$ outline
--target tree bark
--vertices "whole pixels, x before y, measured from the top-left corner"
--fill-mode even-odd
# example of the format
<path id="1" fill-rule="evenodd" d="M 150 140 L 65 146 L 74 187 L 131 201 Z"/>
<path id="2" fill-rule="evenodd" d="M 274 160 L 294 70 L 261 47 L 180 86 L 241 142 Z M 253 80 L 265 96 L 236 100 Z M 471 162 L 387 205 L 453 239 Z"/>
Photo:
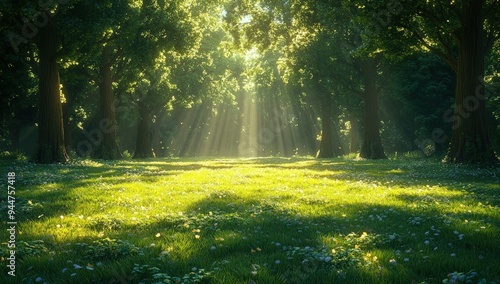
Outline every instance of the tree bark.
<path id="1" fill-rule="evenodd" d="M 376 84 L 377 70 L 377 63 L 369 60 L 363 63 L 363 72 L 365 77 L 364 112 L 364 135 L 360 153 L 360 158 L 371 159 L 386 159 L 380 136 L 380 124 L 378 112 L 378 101 Z"/>
<path id="2" fill-rule="evenodd" d="M 117 140 L 117 127 L 114 103 L 114 96 L 112 86 L 112 48 L 108 45 L 103 47 L 100 70 L 101 81 L 99 86 L 100 92 L 100 126 L 104 125 L 108 127 L 100 127 L 100 131 L 102 132 L 102 142 L 97 146 L 93 156 L 96 158 L 108 160 L 121 159 L 122 157 Z"/>
<path id="3" fill-rule="evenodd" d="M 457 83 L 456 87 L 454 115 L 451 119 L 454 123 L 452 127 L 452 136 L 449 150 L 445 161 L 453 163 L 479 163 L 483 164 L 498 163 L 498 159 L 495 155 L 488 131 L 485 101 L 486 97 L 483 80 L 485 69 L 485 62 L 484 30 L 483 26 L 484 22 L 483 10 L 484 0 L 470 0 L 463 4 L 462 13 L 463 25 L 461 29 L 459 44 L 459 54 L 457 68 Z"/>
<path id="4" fill-rule="evenodd" d="M 151 143 L 150 128 L 150 121 L 151 123 L 150 114 L 150 110 L 145 103 L 140 101 L 138 104 L 139 110 L 139 120 L 137 136 L 136 144 L 136 148 L 133 159 L 149 158 L 153 158 L 154 154 Z"/>
<path id="5" fill-rule="evenodd" d="M 64 140 L 63 119 L 62 112 L 60 88 L 59 67 L 57 62 L 58 42 L 58 34 L 54 23 L 49 19 L 47 25 L 39 29 L 36 42 L 38 48 L 40 69 L 39 78 L 39 109 L 38 132 L 38 143 L 35 152 L 34 161 L 40 163 L 48 163 L 67 162 L 69 158 L 66 151 Z"/>
<path id="6" fill-rule="evenodd" d="M 332 100 L 328 99 L 323 99 L 321 107 L 321 122 L 322 126 L 321 135 L 321 139 L 318 153 L 317 154 L 317 158 L 332 158 L 337 157 L 342 154 L 338 143 L 340 143 L 338 136 L 335 132 L 332 121 L 333 107 Z"/>

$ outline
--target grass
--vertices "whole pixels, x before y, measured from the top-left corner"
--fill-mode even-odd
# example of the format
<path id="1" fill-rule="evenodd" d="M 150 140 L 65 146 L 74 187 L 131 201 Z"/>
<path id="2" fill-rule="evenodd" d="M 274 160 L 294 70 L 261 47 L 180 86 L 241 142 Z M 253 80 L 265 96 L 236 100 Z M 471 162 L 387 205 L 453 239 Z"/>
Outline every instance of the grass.
<path id="1" fill-rule="evenodd" d="M 16 278 L 8 275 L 7 263 L 9 231 L 3 229 L 0 234 L 2 242 L 0 283 L 294 283 L 458 283 L 500 283 L 500 169 L 445 165 L 435 161 L 413 160 L 368 161 L 349 159 L 318 160 L 310 158 L 261 158 L 257 159 L 163 159 L 111 162 L 84 160 L 65 165 L 36 165 L 20 161 L 1 160 L 2 173 L 16 172 Z M 8 205 L 5 193 L 0 205 L 5 227 Z"/>

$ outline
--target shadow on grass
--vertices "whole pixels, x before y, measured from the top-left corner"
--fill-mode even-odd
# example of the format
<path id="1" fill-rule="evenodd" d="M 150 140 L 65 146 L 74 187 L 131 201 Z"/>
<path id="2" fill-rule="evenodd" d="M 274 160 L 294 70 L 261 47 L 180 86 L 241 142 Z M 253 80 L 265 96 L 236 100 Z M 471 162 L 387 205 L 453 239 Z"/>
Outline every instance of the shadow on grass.
<path id="1" fill-rule="evenodd" d="M 478 212 L 445 214 L 437 209 L 435 202 L 460 204 L 464 195 L 451 196 L 437 195 L 429 192 L 428 196 L 401 194 L 394 196 L 404 202 L 405 206 L 395 207 L 357 203 L 346 204 L 329 212 L 329 204 L 320 203 L 309 206 L 323 206 L 325 213 L 310 217 L 293 210 L 280 207 L 283 202 L 307 202 L 307 199 L 293 200 L 294 196 L 285 196 L 278 199 L 263 199 L 256 196 L 244 198 L 228 191 L 217 191 L 198 202 L 193 203 L 179 215 L 174 214 L 163 216 L 141 225 L 118 224 L 109 227 L 92 224 L 92 230 L 104 231 L 105 235 L 117 239 L 130 240 L 147 251 L 146 257 L 126 257 L 119 261 L 120 270 L 114 262 L 103 262 L 104 268 L 112 272 L 98 275 L 87 274 L 81 283 L 119 283 L 123 281 L 139 282 L 140 277 L 130 276 L 135 263 L 156 266 L 172 275 L 182 276 L 192 270 L 194 266 L 214 270 L 211 283 L 333 283 L 406 283 L 425 280 L 431 283 L 440 283 L 449 272 L 475 270 L 483 277 L 496 281 L 500 278 L 498 254 L 499 220 L 495 215 Z M 423 186 L 442 183 L 439 170 L 447 170 L 458 175 L 470 168 L 444 167 L 439 164 L 331 160 L 269 158 L 265 159 L 219 160 L 213 165 L 202 161 L 170 160 L 132 161 L 99 163 L 97 167 L 81 166 L 36 167 L 23 173 L 25 180 L 22 191 L 34 190 L 29 197 L 50 204 L 50 211 L 32 211 L 25 216 L 36 221 L 35 216 L 42 212 L 51 217 L 73 213 L 78 203 L 71 191 L 77 187 L 94 186 L 108 182 L 116 185 L 127 182 L 128 178 L 154 183 L 162 176 L 201 170 L 237 169 L 241 164 L 261 168 L 279 168 L 311 171 L 319 177 L 350 182 L 363 181 L 368 182 L 391 181 L 400 186 Z M 488 193 L 492 206 L 499 205 L 498 196 L 488 191 L 499 187 L 493 179 L 486 178 L 494 170 L 472 175 L 458 176 L 456 184 L 452 176 L 443 185 L 452 190 L 469 192 L 470 203 L 485 202 L 484 198 L 471 193 Z M 378 265 L 366 265 L 367 254 L 378 252 Z M 370 243 L 361 243 L 360 239 L 364 231 L 375 238 Z M 331 253 L 333 248 L 341 252 L 340 247 L 351 252 L 341 257 Z M 315 257 L 322 254 L 338 262 L 332 264 Z M 165 250 L 169 256 L 162 260 L 156 258 Z M 89 238 L 70 240 L 76 242 L 92 242 Z M 352 242 L 345 238 L 353 232 L 356 236 Z M 475 184 L 464 189 L 463 184 L 468 182 Z M 390 259 L 396 259 L 397 265 L 389 265 Z M 50 275 L 49 279 L 57 280 L 60 275 Z M 67 283 L 70 278 L 53 283 Z M 44 177 L 50 182 L 42 186 Z M 37 270 L 30 273 L 35 280 Z M 35 176 L 31 181 L 27 175 Z"/>
<path id="2" fill-rule="evenodd" d="M 494 280 L 500 279 L 500 272 L 494 268 L 500 266 L 500 260 L 496 257 L 500 251 L 497 241 L 499 230 L 495 223 L 489 228 L 478 230 L 483 224 L 465 224 L 463 220 L 488 220 L 491 216 L 482 214 L 443 216 L 436 209 L 425 210 L 368 205 L 360 203 L 344 206 L 348 217 L 337 216 L 328 211 L 322 216 L 310 217 L 283 208 L 266 200 L 254 199 L 242 199 L 235 195 L 228 195 L 224 197 L 210 197 L 191 205 L 184 215 L 162 219 L 146 226 L 136 226 L 124 227 L 116 233 L 115 238 L 126 238 L 131 234 L 140 234 L 144 245 L 155 243 L 159 254 L 162 250 L 169 249 L 169 261 L 162 263 L 148 263 L 171 275 L 182 275 L 197 266 L 214 271 L 211 283 L 321 283 L 408 283 L 412 281 L 435 283 L 440 283 L 450 272 L 475 270 L 483 277 Z M 379 261 L 367 260 L 367 256 L 376 252 Z M 363 242 L 363 232 L 373 239 Z M 389 265 L 390 259 L 396 259 L 397 265 Z M 331 262 L 324 261 L 325 257 L 331 257 Z M 160 234 L 161 238 L 154 238 L 155 234 Z"/>

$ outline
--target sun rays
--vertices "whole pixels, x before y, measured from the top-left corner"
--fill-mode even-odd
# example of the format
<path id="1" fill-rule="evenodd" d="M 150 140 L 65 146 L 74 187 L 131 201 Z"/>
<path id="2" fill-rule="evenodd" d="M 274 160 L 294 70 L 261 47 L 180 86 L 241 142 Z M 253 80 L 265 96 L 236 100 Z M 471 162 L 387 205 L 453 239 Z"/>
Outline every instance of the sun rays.
<path id="1" fill-rule="evenodd" d="M 183 109 L 169 146 L 170 154 L 184 156 L 229 156 L 248 157 L 271 156 L 285 156 L 313 154 L 317 146 L 313 139 L 319 134 L 317 116 L 311 106 L 304 102 L 297 103 L 297 98 L 291 89 L 275 83 L 276 79 L 263 78 L 263 68 L 275 68 L 277 73 L 276 63 L 273 67 L 263 60 L 263 55 L 253 49 L 242 56 L 247 71 L 238 78 L 239 88 L 231 92 L 231 96 L 224 96 L 218 100 L 203 99 L 188 108 Z"/>

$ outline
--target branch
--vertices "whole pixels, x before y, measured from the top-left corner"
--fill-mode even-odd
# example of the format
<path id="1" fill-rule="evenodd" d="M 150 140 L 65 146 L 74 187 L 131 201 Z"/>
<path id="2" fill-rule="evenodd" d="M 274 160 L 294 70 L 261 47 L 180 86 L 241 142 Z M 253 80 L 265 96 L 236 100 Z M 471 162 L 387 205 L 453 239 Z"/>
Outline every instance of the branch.
<path id="1" fill-rule="evenodd" d="M 123 53 L 123 49 L 121 49 L 117 51 L 113 57 L 108 63 L 111 64 L 115 64 L 117 60 L 121 57 Z"/>
<path id="2" fill-rule="evenodd" d="M 336 83 L 341 85 L 349 91 L 363 98 L 364 94 L 361 90 L 353 88 L 353 84 L 350 82 L 349 82 L 343 78 L 340 77 L 335 74 L 329 74 L 329 75 Z"/>
<path id="3" fill-rule="evenodd" d="M 443 38 L 440 33 L 437 34 L 438 40 L 443 46 L 446 51 L 446 54 L 451 57 L 453 54 L 452 50 L 451 49 L 451 43 L 450 43 L 448 38 Z"/>
<path id="4" fill-rule="evenodd" d="M 426 18 L 432 22 L 437 24 L 441 24 L 446 23 L 446 20 L 432 13 L 431 11 L 423 7 L 419 9 L 419 11 L 418 15 L 422 16 L 422 17 Z"/>
<path id="5" fill-rule="evenodd" d="M 386 87 L 388 82 L 389 82 L 391 74 L 393 73 L 389 72 L 385 71 L 387 72 L 384 72 L 383 76 L 378 76 L 381 77 L 381 81 L 379 78 L 379 81 L 377 89 L 377 93 L 381 93 L 382 90 Z M 389 74 L 386 74 L 387 73 Z"/>
<path id="6" fill-rule="evenodd" d="M 429 44 L 425 39 L 419 32 L 412 29 L 408 26 L 406 26 L 402 25 L 402 27 L 406 29 L 412 33 L 424 46 L 441 58 L 447 63 L 449 64 L 452 69 L 456 72 L 457 70 L 457 59 L 453 57 L 453 55 L 449 53 L 446 53 L 439 49 Z M 441 44 L 443 44 L 444 45 L 445 44 L 441 42 Z"/>
<path id="7" fill-rule="evenodd" d="M 125 60 L 121 60 L 118 64 L 114 73 L 113 77 L 113 81 L 117 81 L 118 79 L 122 74 L 122 73 L 126 68 L 129 61 Z"/>
<path id="8" fill-rule="evenodd" d="M 464 20 L 462 14 L 460 10 L 457 6 L 453 5 L 450 4 L 449 7 L 451 10 L 455 15 L 459 21 L 462 26 L 464 25 Z"/>
<path id="9" fill-rule="evenodd" d="M 495 12 L 495 11 L 494 7 L 498 7 L 496 6 L 500 5 L 500 0 L 496 0 L 491 3 L 491 4 L 486 6 L 484 9 L 484 16 L 485 18 L 489 17 L 491 13 Z"/>
<path id="10" fill-rule="evenodd" d="M 80 64 L 76 67 L 79 73 L 84 75 L 84 76 L 90 80 L 98 82 L 97 81 L 99 80 L 99 76 L 95 75 L 90 72 L 88 67 Z"/>

